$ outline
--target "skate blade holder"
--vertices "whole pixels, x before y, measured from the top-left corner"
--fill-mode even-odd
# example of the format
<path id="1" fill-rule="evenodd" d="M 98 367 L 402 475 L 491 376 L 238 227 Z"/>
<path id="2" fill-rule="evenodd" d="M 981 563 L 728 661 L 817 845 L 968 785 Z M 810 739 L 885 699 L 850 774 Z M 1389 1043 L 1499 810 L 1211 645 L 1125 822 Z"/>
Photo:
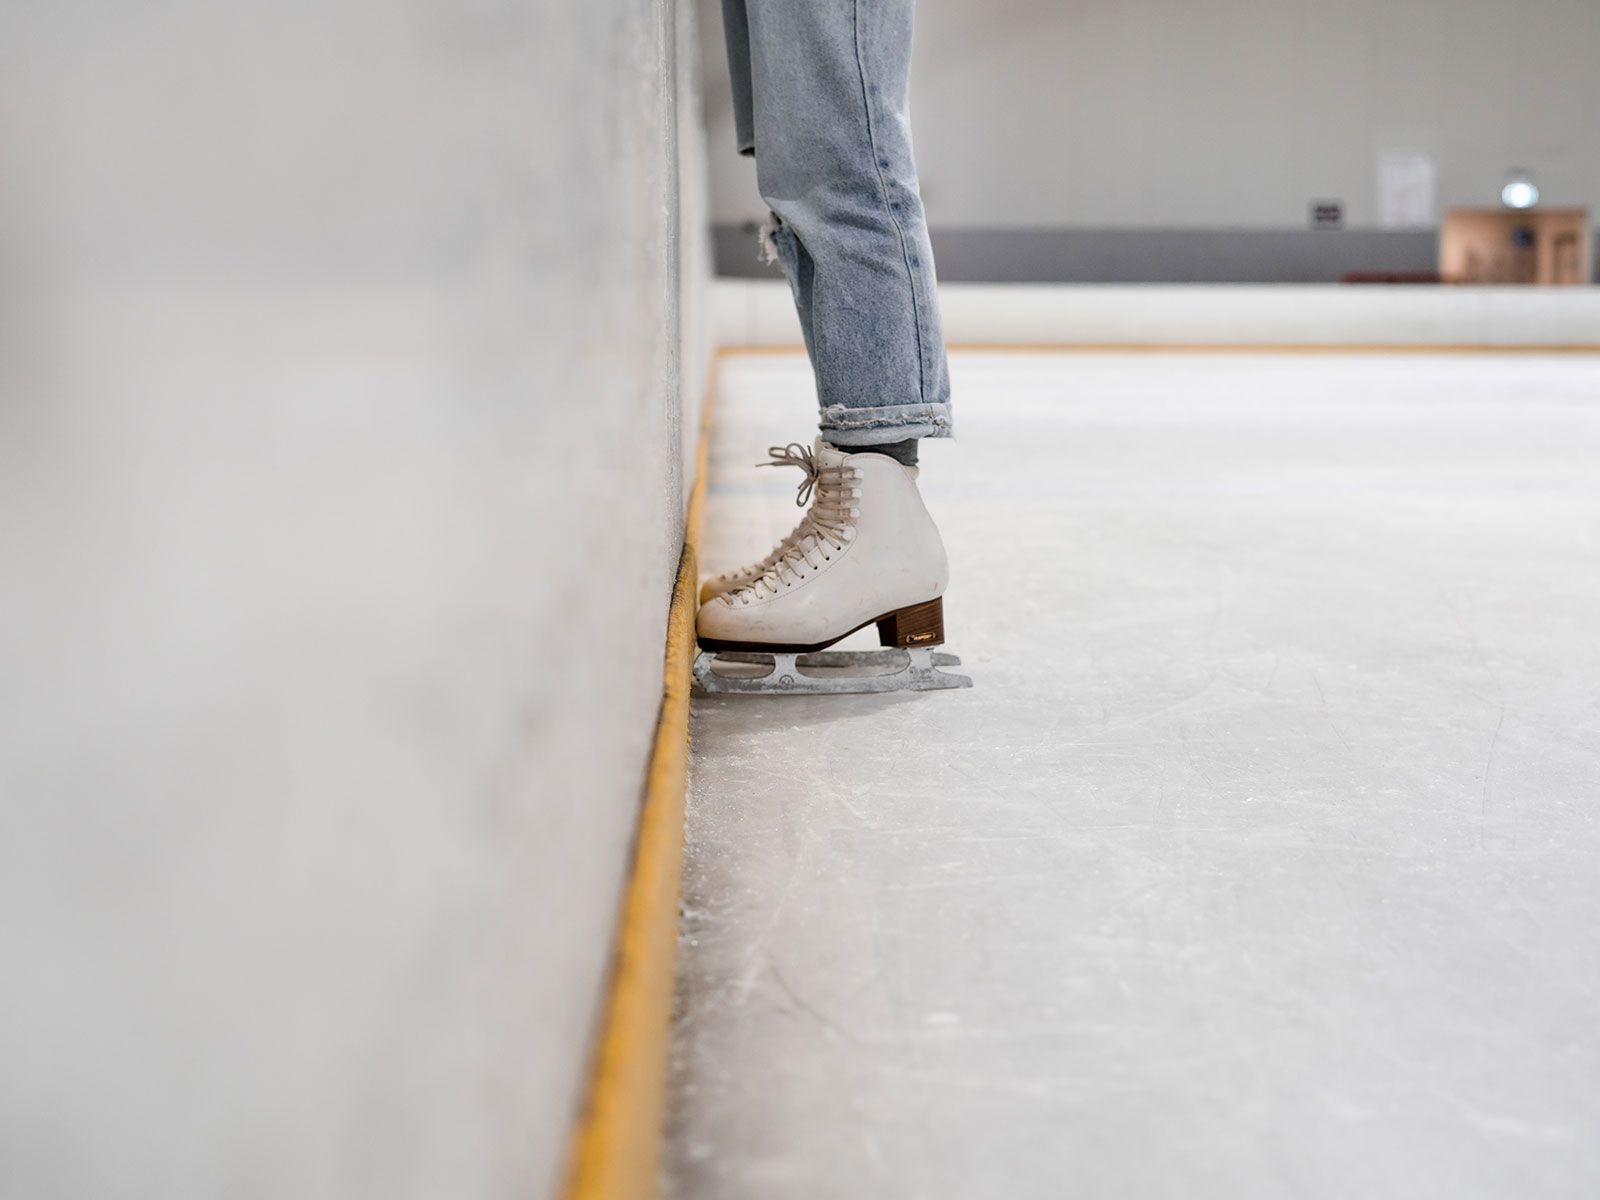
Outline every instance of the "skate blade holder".
<path id="1" fill-rule="evenodd" d="M 961 665 L 958 656 L 928 647 L 867 651 L 760 652 L 699 650 L 693 666 L 694 680 L 703 693 L 786 695 L 873 693 L 953 689 L 973 686 L 969 676 L 947 673 L 939 668 Z"/>

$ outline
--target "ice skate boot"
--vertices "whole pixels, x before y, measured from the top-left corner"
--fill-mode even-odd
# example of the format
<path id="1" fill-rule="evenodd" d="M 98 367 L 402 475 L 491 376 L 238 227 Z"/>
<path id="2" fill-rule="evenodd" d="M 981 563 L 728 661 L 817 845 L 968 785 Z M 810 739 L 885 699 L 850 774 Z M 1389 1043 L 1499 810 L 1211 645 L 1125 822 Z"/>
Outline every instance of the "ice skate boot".
<path id="1" fill-rule="evenodd" d="M 701 650 L 695 664 L 695 678 L 707 692 L 842 692 L 913 690 L 970 686 L 970 680 L 936 670 L 960 660 L 932 649 L 944 642 L 942 599 L 949 575 L 944 546 L 916 488 L 917 471 L 881 454 L 842 451 L 818 439 L 801 493 L 813 502 L 805 518 L 758 575 L 711 598 L 700 610 L 697 627 Z M 823 652 L 827 647 L 869 624 L 877 625 L 883 652 Z"/>

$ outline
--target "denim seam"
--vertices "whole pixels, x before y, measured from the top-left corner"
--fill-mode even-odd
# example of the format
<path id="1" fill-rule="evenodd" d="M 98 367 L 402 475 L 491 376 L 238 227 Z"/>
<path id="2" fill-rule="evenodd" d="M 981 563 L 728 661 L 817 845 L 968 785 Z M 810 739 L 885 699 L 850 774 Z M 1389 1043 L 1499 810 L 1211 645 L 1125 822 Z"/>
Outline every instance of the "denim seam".
<path id="1" fill-rule="evenodd" d="M 901 250 L 912 300 L 917 352 L 919 397 L 927 398 L 927 365 L 923 342 L 924 300 L 919 294 L 916 273 L 912 268 L 906 233 L 892 207 L 888 184 L 880 164 L 880 154 L 873 113 L 873 109 L 862 52 L 860 30 L 860 0 L 855 0 L 852 9 L 852 33 L 874 171 L 878 179 L 885 215 L 896 232 Z"/>

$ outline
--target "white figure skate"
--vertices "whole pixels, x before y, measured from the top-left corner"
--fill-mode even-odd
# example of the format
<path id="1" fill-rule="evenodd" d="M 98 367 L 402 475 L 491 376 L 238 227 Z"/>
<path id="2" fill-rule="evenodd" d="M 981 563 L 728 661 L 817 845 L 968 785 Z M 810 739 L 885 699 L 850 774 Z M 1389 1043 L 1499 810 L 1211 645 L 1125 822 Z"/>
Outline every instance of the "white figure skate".
<path id="1" fill-rule="evenodd" d="M 883 455 L 838 450 L 818 439 L 814 453 L 794 444 L 772 458 L 804 467 L 801 503 L 810 495 L 812 507 L 794 531 L 747 582 L 735 583 L 704 603 L 697 620 L 701 652 L 694 665 L 695 679 L 704 691 L 771 694 L 877 692 L 967 687 L 971 679 L 939 670 L 960 663 L 956 656 L 934 650 L 944 641 L 942 599 L 949 573 L 943 544 L 916 488 L 917 471 Z M 882 652 L 829 652 L 825 648 L 869 624 L 877 624 Z"/>

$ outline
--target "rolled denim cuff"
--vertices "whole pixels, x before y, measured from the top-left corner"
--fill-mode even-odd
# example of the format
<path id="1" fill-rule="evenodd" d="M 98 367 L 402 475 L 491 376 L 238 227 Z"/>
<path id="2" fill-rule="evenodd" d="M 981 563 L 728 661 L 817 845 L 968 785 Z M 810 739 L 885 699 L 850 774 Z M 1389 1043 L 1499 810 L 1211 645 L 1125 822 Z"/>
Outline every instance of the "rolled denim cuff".
<path id="1" fill-rule="evenodd" d="M 839 405 L 830 405 L 819 410 L 819 424 L 824 440 L 836 446 L 862 446 L 895 442 L 911 438 L 946 438 L 954 436 L 949 404 L 939 403 L 856 408 Z"/>

